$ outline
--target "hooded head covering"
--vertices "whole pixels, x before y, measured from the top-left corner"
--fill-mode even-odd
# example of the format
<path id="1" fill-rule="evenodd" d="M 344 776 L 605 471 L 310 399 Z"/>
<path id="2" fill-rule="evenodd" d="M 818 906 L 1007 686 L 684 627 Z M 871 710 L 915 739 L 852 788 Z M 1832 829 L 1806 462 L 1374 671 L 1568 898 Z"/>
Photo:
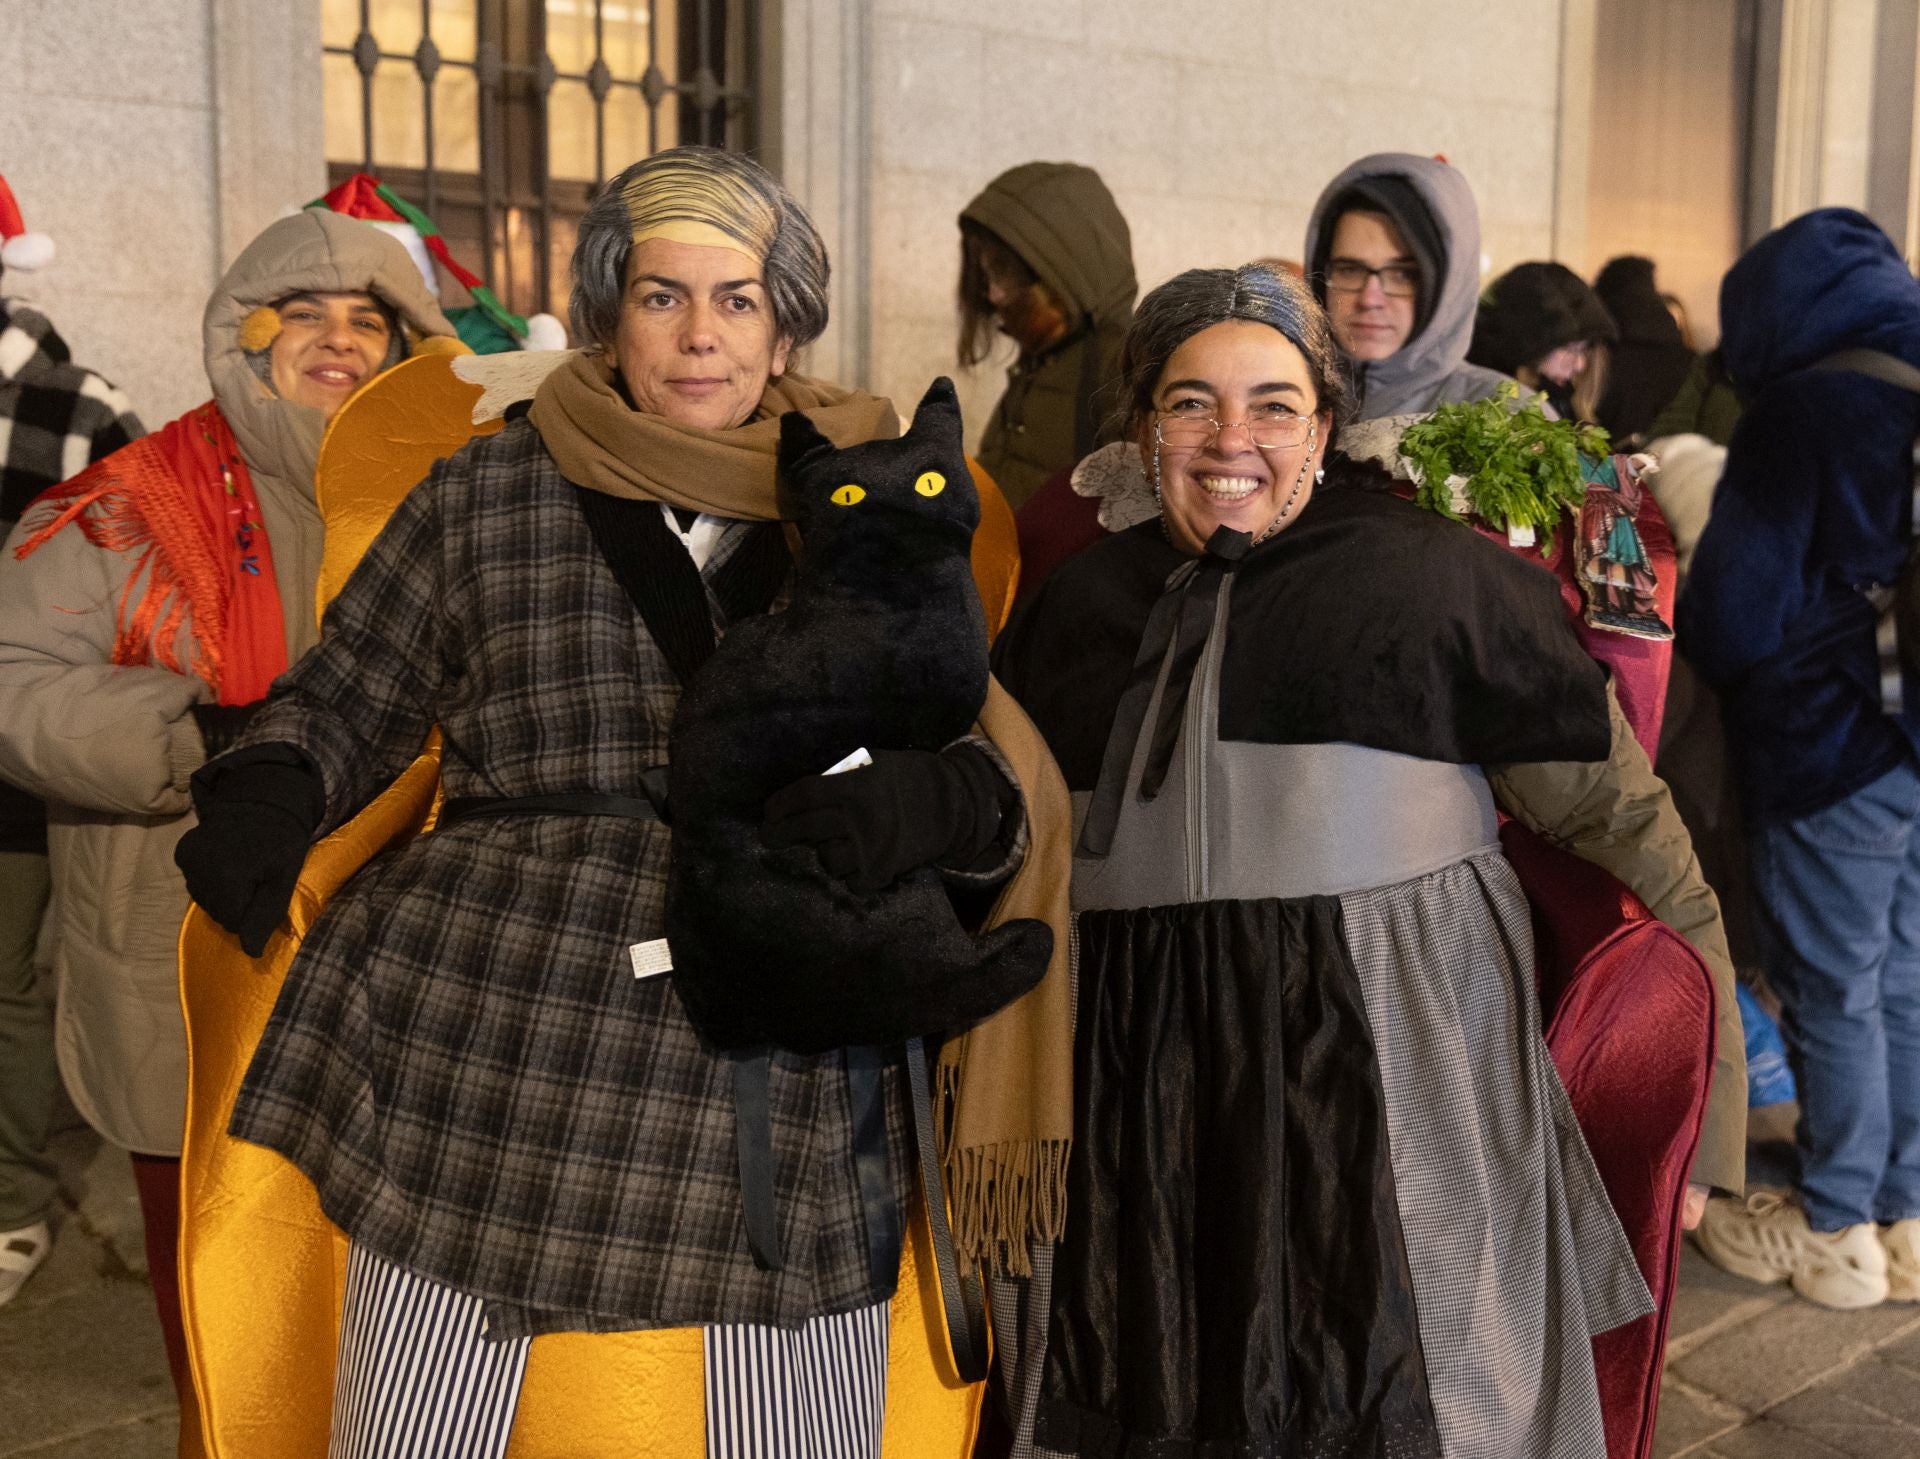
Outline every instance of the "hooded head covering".
<path id="1" fill-rule="evenodd" d="M 209 381 L 254 477 L 281 478 L 309 497 L 325 418 L 319 410 L 280 399 L 262 380 L 252 361 L 271 344 L 273 323 L 257 313 L 296 293 L 367 292 L 379 299 L 401 322 L 403 355 L 429 338 L 455 339 L 455 332 L 430 294 L 404 246 L 389 235 L 352 219 L 316 208 L 281 219 L 268 226 L 233 262 L 209 299 L 203 322 L 204 359 Z"/>
<path id="2" fill-rule="evenodd" d="M 1363 158 L 1342 171 L 1324 190 L 1309 219 L 1304 250 L 1308 276 L 1322 305 L 1326 304 L 1325 271 L 1338 218 L 1355 209 L 1384 213 L 1394 222 L 1423 268 L 1414 330 L 1400 350 L 1387 359 L 1355 364 L 1356 420 L 1427 411 L 1446 401 L 1485 398 L 1497 389 L 1502 377 L 1466 364 L 1479 288 L 1480 235 L 1476 203 L 1464 177 L 1449 163 L 1408 153 L 1382 153 Z"/>
<path id="3" fill-rule="evenodd" d="M 974 223 L 996 235 L 1026 262 L 1068 313 L 1070 330 L 1089 317 L 1100 325 L 1117 319 L 1123 330 L 1138 290 L 1133 266 L 1129 228 L 1108 188 L 1094 169 L 1074 163 L 1032 162 L 1012 168 L 992 181 L 961 213 L 961 221 Z"/>
<path id="4" fill-rule="evenodd" d="M 1722 356 L 1736 389 L 1748 400 L 1763 387 L 1843 349 L 1877 349 L 1920 367 L 1920 288 L 1889 237 L 1865 215 L 1852 209 L 1824 208 L 1802 215 L 1762 238 L 1728 271 L 1721 288 Z"/>
<path id="5" fill-rule="evenodd" d="M 1594 279 L 1593 291 L 1616 326 L 1621 340 L 1641 343 L 1684 346 L 1685 341 L 1678 325 L 1657 287 L 1654 261 L 1643 256 L 1625 255 L 1611 259 Z"/>
<path id="6" fill-rule="evenodd" d="M 1035 359 L 1020 361 L 983 434 L 977 455 L 1017 509 L 1054 474 L 1081 459 L 1113 434 L 1120 351 L 1137 291 L 1129 229 L 1111 193 L 1094 170 L 1078 164 L 1033 161 L 997 176 L 962 212 L 959 221 L 986 229 L 1014 251 L 1032 270 L 1067 314 L 1067 334 Z"/>
<path id="7" fill-rule="evenodd" d="M 1537 362 L 1559 347 L 1583 341 L 1613 342 L 1619 336 L 1613 321 L 1592 289 L 1573 271 L 1554 261 L 1519 264 L 1488 286 L 1479 304 L 1469 356 L 1471 362 L 1508 375 Z"/>

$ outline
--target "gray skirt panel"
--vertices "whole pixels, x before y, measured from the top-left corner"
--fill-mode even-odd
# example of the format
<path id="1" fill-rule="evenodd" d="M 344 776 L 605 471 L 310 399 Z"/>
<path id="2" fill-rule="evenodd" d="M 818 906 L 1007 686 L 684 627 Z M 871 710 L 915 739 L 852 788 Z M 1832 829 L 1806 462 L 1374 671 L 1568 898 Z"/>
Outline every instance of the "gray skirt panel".
<path id="1" fill-rule="evenodd" d="M 1651 1311 L 1652 1303 L 1540 1035 L 1529 906 L 1509 865 L 1491 852 L 1410 882 L 1342 897 L 1347 936 L 1373 1027 L 1392 1143 L 1392 1156 L 1429 1380 L 1446 1453 L 1467 1459 L 1605 1459 L 1605 1443 L 1590 1338 Z"/>

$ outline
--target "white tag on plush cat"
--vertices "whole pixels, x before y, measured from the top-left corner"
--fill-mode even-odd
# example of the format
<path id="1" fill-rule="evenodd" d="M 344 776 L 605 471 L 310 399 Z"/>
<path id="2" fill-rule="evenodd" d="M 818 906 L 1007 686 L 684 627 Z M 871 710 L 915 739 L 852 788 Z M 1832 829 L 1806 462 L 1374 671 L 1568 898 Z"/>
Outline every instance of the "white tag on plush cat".
<path id="1" fill-rule="evenodd" d="M 671 971 L 672 963 L 668 941 L 663 938 L 630 946 L 629 953 L 636 979 L 643 979 Z"/>
<path id="2" fill-rule="evenodd" d="M 868 751 L 863 747 L 857 749 L 821 774 L 826 775 L 833 775 L 859 768 L 871 766 L 873 761 Z"/>

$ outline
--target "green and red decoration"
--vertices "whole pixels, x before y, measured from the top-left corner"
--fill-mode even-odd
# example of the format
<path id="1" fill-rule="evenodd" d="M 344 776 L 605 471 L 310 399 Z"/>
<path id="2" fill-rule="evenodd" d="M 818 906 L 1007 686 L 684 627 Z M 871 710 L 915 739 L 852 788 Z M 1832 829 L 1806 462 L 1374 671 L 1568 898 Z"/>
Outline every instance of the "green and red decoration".
<path id="1" fill-rule="evenodd" d="M 495 294 L 478 276 L 458 262 L 432 219 L 369 173 L 358 172 L 306 206 L 325 209 L 387 228 L 406 245 L 437 294 L 438 288 L 420 248 L 466 289 L 473 302 L 472 308 L 445 310 L 464 341 L 481 354 L 515 348 L 565 348 L 565 330 L 551 314 L 537 314 L 528 319 L 507 310 Z M 408 229 L 417 237 L 418 246 L 405 234 Z"/>

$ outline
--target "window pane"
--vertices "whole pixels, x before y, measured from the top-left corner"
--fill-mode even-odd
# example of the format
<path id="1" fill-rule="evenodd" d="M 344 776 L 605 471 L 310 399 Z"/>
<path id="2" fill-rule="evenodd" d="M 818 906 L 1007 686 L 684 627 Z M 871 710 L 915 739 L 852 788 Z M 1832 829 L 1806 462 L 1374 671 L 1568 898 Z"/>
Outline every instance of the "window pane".
<path id="1" fill-rule="evenodd" d="M 594 107 L 590 93 L 583 82 L 562 80 L 556 83 L 549 97 L 548 114 L 549 133 L 548 166 L 552 176 L 561 179 L 593 180 L 595 156 Z"/>
<path id="2" fill-rule="evenodd" d="M 386 52 L 411 54 L 418 46 L 421 36 L 421 11 L 418 0 L 372 0 L 370 7 L 371 28 L 381 50 Z"/>
<path id="3" fill-rule="evenodd" d="M 545 7 L 547 51 L 555 66 L 563 73 L 584 74 L 594 58 L 593 0 L 548 0 Z"/>
<path id="4" fill-rule="evenodd" d="M 669 82 L 676 76 L 675 4 L 670 2 L 658 9 L 659 34 L 649 37 L 656 11 L 639 0 L 602 0 L 602 56 L 616 84 L 605 101 L 605 168 L 610 176 L 654 149 L 674 146 L 678 137 L 678 102 L 671 94 L 660 103 L 658 134 L 650 139 L 646 102 L 636 87 L 648 68 L 650 38 L 657 46 L 657 63 Z M 559 82 L 551 95 L 549 167 L 555 178 L 593 180 L 593 99 L 582 84 Z M 593 0 L 546 0 L 549 52 L 560 71 L 582 74 L 593 64 Z"/>
<path id="5" fill-rule="evenodd" d="M 359 0 L 322 0 L 322 42 L 325 47 L 350 47 L 359 30 Z"/>
<path id="6" fill-rule="evenodd" d="M 361 162 L 364 154 L 360 77 L 350 57 L 326 53 L 322 58 L 323 74 L 323 112 L 326 158 L 331 161 Z"/>
<path id="7" fill-rule="evenodd" d="M 472 60 L 475 54 L 476 24 L 476 0 L 431 0 L 432 37 L 443 58 L 447 60 Z"/>
<path id="8" fill-rule="evenodd" d="M 644 98 L 635 88 L 617 87 L 609 96 L 607 104 L 607 169 L 611 176 L 649 154 L 648 111 Z M 662 126 L 659 138 L 659 148 L 675 146 L 678 110 L 670 98 L 662 103 L 660 114 Z"/>
<path id="9" fill-rule="evenodd" d="M 446 66 L 436 77 L 434 89 L 435 167 L 438 172 L 475 173 L 479 172 L 478 82 L 473 70 Z"/>
<path id="10" fill-rule="evenodd" d="M 638 80 L 648 66 L 648 31 L 651 20 L 650 6 L 640 3 L 624 4 L 609 0 L 604 9 L 604 56 L 615 77 Z M 675 0 L 667 0 L 662 18 L 659 62 L 664 73 L 671 79 L 675 71 L 672 49 L 671 13 L 675 7 Z"/>
<path id="11" fill-rule="evenodd" d="M 376 69 L 373 81 L 373 130 L 375 171 L 396 167 L 420 168 L 424 166 L 424 124 L 421 83 L 415 69 L 406 62 L 382 62 Z"/>

